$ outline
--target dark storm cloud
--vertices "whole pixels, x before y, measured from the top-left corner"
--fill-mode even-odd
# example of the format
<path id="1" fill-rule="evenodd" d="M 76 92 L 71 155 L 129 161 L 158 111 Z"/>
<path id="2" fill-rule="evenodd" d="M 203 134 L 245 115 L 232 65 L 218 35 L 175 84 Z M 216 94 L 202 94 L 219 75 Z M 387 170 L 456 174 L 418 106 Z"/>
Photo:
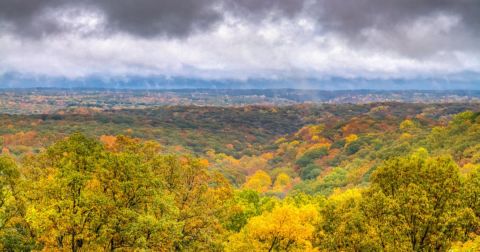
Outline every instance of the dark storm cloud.
<path id="1" fill-rule="evenodd" d="M 325 25 L 329 29 L 334 30 L 352 36 L 356 36 L 361 30 L 366 28 L 389 29 L 395 28 L 399 24 L 436 14 L 447 14 L 459 16 L 464 25 L 472 32 L 476 33 L 480 32 L 480 0 L 333 0 L 319 0 L 310 11 L 310 15 L 317 15 L 319 22 Z"/>
<path id="2" fill-rule="evenodd" d="M 123 32 L 142 37 L 153 37 L 159 35 L 164 35 L 174 37 L 184 37 L 195 31 L 202 31 L 207 30 L 224 18 L 225 12 L 244 19 L 261 19 L 272 14 L 278 17 L 284 17 L 291 18 L 302 11 L 304 4 L 303 0 L 165 0 L 79 0 L 75 1 L 49 0 L 0 0 L 0 22 L 9 27 L 11 32 L 22 35 L 31 36 L 47 35 L 53 33 L 70 32 L 71 27 L 66 27 L 55 21 L 55 17 L 48 18 L 48 11 L 70 7 L 77 8 L 85 8 L 98 11 L 104 15 L 106 23 L 104 32 Z"/>
<path id="3" fill-rule="evenodd" d="M 103 1 L 95 1 L 90 3 L 98 6 L 106 15 L 109 28 L 126 32 L 132 34 L 147 37 L 158 35 L 180 36 L 184 36 L 195 30 L 200 30 L 207 29 L 222 18 L 222 14 L 218 10 L 220 2 L 215 0 L 163 0 L 159 1 L 149 0 L 105 0 Z"/>
<path id="4" fill-rule="evenodd" d="M 400 52 L 405 55 L 423 57 L 439 51 L 466 50 L 479 50 L 478 42 L 480 38 L 480 0 L 333 0 L 317 0 L 308 10 L 310 16 L 314 16 L 326 31 L 332 31 L 345 37 L 352 45 L 386 49 Z M 435 22 L 435 18 L 443 17 L 458 18 L 458 24 L 454 24 L 451 29 L 445 29 Z M 419 21 L 423 21 L 422 27 L 415 31 L 415 24 Z M 376 37 L 372 38 L 372 34 L 367 31 L 374 31 Z"/>
<path id="5" fill-rule="evenodd" d="M 55 0 L 0 0 L 0 20 L 3 24 L 0 28 L 9 28 L 11 32 L 22 35 L 36 36 L 40 35 L 65 32 L 71 32 L 72 28 L 55 21 L 55 15 L 46 15 L 49 11 L 69 7 L 98 11 L 103 14 L 105 22 L 101 33 L 108 33 L 122 32 L 142 37 L 168 36 L 173 37 L 185 37 L 196 31 L 206 31 L 224 19 L 226 14 L 248 21 L 255 22 L 267 17 L 286 18 L 291 18 L 302 15 L 317 21 L 322 30 L 339 34 L 356 43 L 368 40 L 363 32 L 367 29 L 374 29 L 387 37 L 393 37 L 391 41 L 384 42 L 395 47 L 409 47 L 401 40 L 409 40 L 398 27 L 421 18 L 437 14 L 446 14 L 459 17 L 461 24 L 457 29 L 451 32 L 452 37 L 443 42 L 444 47 L 458 46 L 464 39 L 471 44 L 473 39 L 479 38 L 480 32 L 480 0 L 79 0 L 75 1 Z"/>
<path id="6" fill-rule="evenodd" d="M 263 18 L 273 14 L 278 17 L 282 17 L 291 18 L 302 12 L 304 8 L 305 4 L 305 0 L 237 0 L 227 0 L 223 2 L 223 3 L 226 10 L 236 15 L 251 18 Z"/>
<path id="7" fill-rule="evenodd" d="M 52 24 L 47 23 L 33 22 L 35 21 L 39 21 L 41 13 L 49 8 L 49 7 L 59 5 L 61 1 L 55 0 L 0 0 L 0 28 L 4 28 L 5 25 L 12 29 L 13 32 L 23 35 L 38 35 L 42 33 L 49 33 L 58 29 Z"/>
<path id="8" fill-rule="evenodd" d="M 222 19 L 222 14 L 220 10 L 221 2 L 216 0 L 163 0 L 159 1 L 151 0 L 83 0 L 72 1 L 50 0 L 0 0 L 0 22 L 12 32 L 20 35 L 31 36 L 45 35 L 70 31 L 59 22 L 54 22 L 55 17 L 47 18 L 49 11 L 69 8 L 86 9 L 92 11 L 97 11 L 103 14 L 106 22 L 104 32 L 123 32 L 142 37 L 152 37 L 157 35 L 184 36 L 195 30 L 202 30 L 207 29 L 218 21 Z"/>
<path id="9" fill-rule="evenodd" d="M 177 37 L 182 37 L 188 35 L 194 31 L 198 31 L 207 30 L 215 24 L 223 19 L 226 12 L 245 19 L 256 18 L 262 18 L 273 13 L 277 16 L 282 16 L 291 17 L 300 12 L 303 7 L 303 0 L 183 0 L 163 0 L 159 1 L 149 0 L 113 0 L 93 1 L 88 3 L 99 7 L 106 15 L 109 29 L 117 30 L 144 37 L 149 37 L 157 35 L 165 35 Z"/>

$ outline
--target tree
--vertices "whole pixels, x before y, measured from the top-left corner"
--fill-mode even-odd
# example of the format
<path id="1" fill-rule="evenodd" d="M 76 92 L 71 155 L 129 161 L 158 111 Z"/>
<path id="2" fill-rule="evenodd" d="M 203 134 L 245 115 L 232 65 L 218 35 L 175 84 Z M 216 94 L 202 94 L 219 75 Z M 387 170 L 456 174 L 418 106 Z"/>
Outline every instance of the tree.
<path id="1" fill-rule="evenodd" d="M 315 229 L 314 225 L 319 220 L 318 211 L 314 205 L 306 205 L 298 207 L 288 204 L 275 207 L 271 212 L 266 212 L 259 216 L 254 217 L 250 219 L 245 227 L 238 233 L 231 236 L 226 247 L 226 251 L 307 251 L 312 250 L 312 242 Z"/>
<path id="2" fill-rule="evenodd" d="M 345 138 L 346 143 L 349 144 L 358 140 L 358 136 L 355 134 L 351 134 L 346 137 Z"/>
<path id="3" fill-rule="evenodd" d="M 364 211 L 371 225 L 379 236 L 384 250 L 402 249 L 418 251 L 423 250 L 446 250 L 452 242 L 463 237 L 465 229 L 472 217 L 468 208 L 463 207 L 461 199 L 462 184 L 457 166 L 450 157 L 429 157 L 425 150 L 422 149 L 411 155 L 403 158 L 394 158 L 385 162 L 372 176 L 372 187 L 364 194 L 365 200 Z"/>
<path id="4" fill-rule="evenodd" d="M 316 191 L 324 195 L 328 195 L 332 193 L 335 188 L 342 187 L 346 185 L 347 185 L 347 171 L 344 169 L 339 167 L 335 167 L 337 168 L 332 169 L 330 173 L 323 177 L 319 178 L 318 179 L 318 184 L 316 188 Z"/>
<path id="5" fill-rule="evenodd" d="M 173 243 L 180 238 L 180 224 L 176 222 L 178 211 L 172 196 L 165 193 L 160 180 L 153 172 L 151 162 L 157 151 L 157 146 L 149 143 L 143 143 L 127 137 L 119 136 L 117 140 L 109 147 L 116 152 L 107 152 L 100 168 L 89 185 L 104 196 L 96 203 L 102 208 L 93 227 L 97 231 L 98 241 L 104 248 L 112 251 L 118 248 L 138 248 L 160 250 L 174 247 Z"/>
<path id="6" fill-rule="evenodd" d="M 315 159 L 318 159 L 324 156 L 328 155 L 328 151 L 326 147 L 320 147 L 318 148 L 314 148 L 306 151 L 301 157 L 296 160 L 296 164 L 301 168 L 313 163 Z"/>
<path id="7" fill-rule="evenodd" d="M 8 157 L 4 156 L 0 156 L 0 229 L 4 228 L 12 217 L 13 214 L 12 211 L 15 211 L 14 206 L 15 198 L 17 193 L 16 188 L 16 182 L 20 175 L 18 169 L 14 160 Z"/>
<path id="8" fill-rule="evenodd" d="M 28 165 L 27 174 L 31 182 L 27 189 L 30 203 L 26 218 L 46 250 L 92 250 L 143 249 L 159 251 L 192 249 L 197 250 L 221 250 L 225 229 L 222 224 L 229 214 L 224 203 L 232 197 L 231 188 L 227 181 L 217 173 L 212 173 L 207 170 L 208 161 L 187 156 L 165 155 L 159 154 L 159 145 L 152 142 L 145 142 L 127 137 L 118 136 L 107 151 L 99 142 L 79 134 L 75 134 L 61 141 L 33 159 Z"/>
<path id="9" fill-rule="evenodd" d="M 287 174 L 282 172 L 283 173 L 278 174 L 275 180 L 273 187 L 273 191 L 282 192 L 291 188 L 291 178 Z"/>
<path id="10" fill-rule="evenodd" d="M 315 179 L 321 174 L 322 170 L 323 169 L 319 166 L 313 163 L 312 163 L 300 169 L 300 176 L 302 179 L 303 180 L 311 180 Z"/>
<path id="11" fill-rule="evenodd" d="M 476 235 L 480 235 L 480 229 L 479 231 L 480 225 L 480 167 L 475 165 L 469 173 L 468 173 L 466 178 L 465 183 L 463 194 L 463 199 L 465 206 L 469 208 L 472 212 L 475 217 L 475 222 L 471 223 L 471 226 L 466 230 L 470 233 L 474 233 Z M 478 238 L 477 241 L 478 243 Z"/>
<path id="12" fill-rule="evenodd" d="M 263 193 L 268 191 L 269 190 L 272 183 L 271 177 L 265 172 L 261 170 L 257 170 L 252 176 L 248 177 L 246 183 L 242 186 L 245 188 L 254 190 L 260 193 Z"/>
<path id="13" fill-rule="evenodd" d="M 326 202 L 325 206 L 321 208 L 320 212 L 322 217 L 318 227 L 318 231 L 316 235 L 317 242 L 321 248 L 327 251 L 377 251 L 380 249 L 372 238 L 372 234 L 369 230 L 365 215 L 362 212 L 362 192 L 358 189 L 352 189 L 344 192 L 337 192 L 330 196 Z"/>
<path id="14" fill-rule="evenodd" d="M 38 240 L 44 244 L 46 249 L 69 249 L 74 252 L 91 243 L 96 238 L 89 228 L 95 218 L 100 215 L 98 201 L 101 196 L 90 185 L 90 181 L 94 175 L 103 153 L 102 147 L 99 143 L 80 134 L 74 134 L 65 140 L 58 142 L 38 157 L 32 168 L 34 170 L 33 174 L 43 174 L 37 178 L 32 178 L 31 185 L 27 188 L 28 198 L 31 203 L 27 212 L 26 219 L 38 234 Z"/>
<path id="15" fill-rule="evenodd" d="M 161 186 L 165 189 L 165 193 L 172 196 L 179 212 L 175 222 L 180 224 L 180 234 L 179 239 L 174 242 L 174 250 L 183 250 L 187 249 L 196 250 L 208 250 L 212 251 L 221 250 L 226 230 L 222 224 L 228 219 L 228 209 L 225 203 L 232 198 L 233 194 L 232 188 L 226 179 L 218 173 L 212 173 L 208 171 L 203 160 L 186 156 L 176 156 L 168 155 L 164 156 L 158 156 L 153 162 L 153 168 L 155 175 L 161 179 Z"/>
<path id="16" fill-rule="evenodd" d="M 452 247 L 450 251 L 455 252 L 469 252 L 480 251 L 480 236 L 474 236 L 472 239 L 465 242 L 464 243 L 460 242 L 455 243 Z"/>
<path id="17" fill-rule="evenodd" d="M 408 132 L 413 130 L 413 128 L 414 130 L 416 125 L 415 124 L 412 120 L 408 119 L 407 119 L 403 121 L 402 121 L 399 126 L 399 129 L 404 132 Z"/>
<path id="18" fill-rule="evenodd" d="M 228 219 L 224 223 L 228 230 L 231 230 L 235 232 L 239 232 L 247 223 L 250 218 L 257 216 L 261 214 L 266 211 L 270 211 L 277 205 L 278 199 L 274 197 L 263 197 L 257 192 L 253 190 L 246 189 L 236 191 L 234 196 L 231 200 L 227 202 L 229 211 Z"/>
<path id="19" fill-rule="evenodd" d="M 10 157 L 4 156 L 0 156 L 0 250 L 5 251 L 28 251 L 38 247 L 31 235 L 31 231 L 29 226 L 25 221 L 25 203 L 21 196 L 22 190 L 21 185 L 20 174 L 16 162 Z"/>

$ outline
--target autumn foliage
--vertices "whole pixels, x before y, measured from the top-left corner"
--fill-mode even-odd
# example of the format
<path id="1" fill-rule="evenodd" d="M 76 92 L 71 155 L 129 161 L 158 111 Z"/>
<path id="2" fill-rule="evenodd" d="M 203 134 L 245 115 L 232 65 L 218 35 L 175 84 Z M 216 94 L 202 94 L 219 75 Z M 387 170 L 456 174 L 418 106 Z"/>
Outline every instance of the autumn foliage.
<path id="1" fill-rule="evenodd" d="M 264 135 L 260 134 L 254 139 L 248 134 L 230 143 L 219 141 L 221 148 L 207 148 L 197 151 L 174 142 L 152 140 L 136 134 L 136 128 L 126 135 L 104 132 L 95 137 L 75 132 L 38 148 L 29 146 L 46 138 L 43 134 L 31 131 L 15 132 L 10 129 L 2 135 L 2 153 L 0 160 L 0 250 L 5 251 L 391 251 L 477 251 L 480 246 L 480 115 L 472 111 L 457 112 L 443 116 L 432 116 L 432 108 L 424 108 L 407 116 L 395 116 L 390 107 L 382 105 L 370 108 L 359 114 L 341 119 L 329 114 L 329 120 L 309 121 L 293 132 L 270 139 L 268 145 L 255 145 Z M 237 155 L 230 154 L 248 143 L 250 151 Z M 188 131 L 181 129 L 176 137 L 190 138 Z M 240 113 L 256 113 L 258 108 L 251 107 Z M 211 145 L 211 138 L 195 139 Z M 276 112 L 269 110 L 261 113 L 280 113 L 283 108 Z"/>

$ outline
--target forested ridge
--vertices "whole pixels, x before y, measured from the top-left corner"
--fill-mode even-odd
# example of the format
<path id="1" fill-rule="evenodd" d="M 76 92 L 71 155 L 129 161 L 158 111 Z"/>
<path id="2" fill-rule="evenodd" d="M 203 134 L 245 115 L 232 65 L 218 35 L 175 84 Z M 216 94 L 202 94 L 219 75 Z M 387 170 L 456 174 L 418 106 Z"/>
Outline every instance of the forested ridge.
<path id="1" fill-rule="evenodd" d="M 480 115 L 473 105 L 443 105 L 382 103 L 365 105 L 229 108 L 225 114 L 219 111 L 225 108 L 176 107 L 139 111 L 126 111 L 116 116 L 135 119 L 128 122 L 112 122 L 113 114 L 93 112 L 34 116 L 2 116 L 4 126 L 2 136 L 3 150 L 0 159 L 0 250 L 6 251 L 480 251 Z M 42 129 L 55 123 L 59 125 L 78 125 L 78 132 L 65 132 L 52 139 Z M 227 127 L 238 132 L 225 139 L 210 137 Z M 208 142 L 203 147 L 183 145 L 185 139 L 174 139 L 195 136 L 195 141 Z M 149 137 L 148 128 L 170 133 L 167 142 L 157 131 L 158 137 Z M 115 132 L 105 132 L 101 125 L 119 127 Z M 210 126 L 204 123 L 215 117 L 218 124 Z M 35 136 L 23 130 L 36 128 Z M 100 133 L 84 130 L 99 127 Z M 235 125 L 244 125 L 243 129 L 236 129 Z"/>

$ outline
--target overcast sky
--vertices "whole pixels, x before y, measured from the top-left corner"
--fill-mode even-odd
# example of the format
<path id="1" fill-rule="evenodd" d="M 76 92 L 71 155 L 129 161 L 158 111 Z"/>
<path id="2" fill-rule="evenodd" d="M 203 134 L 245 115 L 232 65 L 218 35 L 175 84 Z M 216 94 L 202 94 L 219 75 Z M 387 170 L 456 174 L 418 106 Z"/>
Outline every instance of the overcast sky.
<path id="1" fill-rule="evenodd" d="M 74 0 L 0 0 L 0 74 L 12 72 L 30 75 L 75 78 L 97 75 L 119 76 L 136 75 L 146 76 L 151 75 L 244 79 L 251 78 L 319 78 L 334 76 L 350 78 L 415 78 L 419 76 L 438 76 L 468 72 L 480 72 L 480 0 Z"/>

